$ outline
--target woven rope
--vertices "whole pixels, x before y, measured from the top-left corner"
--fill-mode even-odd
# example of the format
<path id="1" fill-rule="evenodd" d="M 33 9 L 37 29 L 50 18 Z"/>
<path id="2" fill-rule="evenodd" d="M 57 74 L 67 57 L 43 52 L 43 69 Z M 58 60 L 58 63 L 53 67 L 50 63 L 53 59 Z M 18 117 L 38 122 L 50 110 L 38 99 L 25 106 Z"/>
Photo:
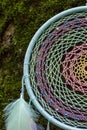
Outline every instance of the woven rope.
<path id="1" fill-rule="evenodd" d="M 45 31 L 39 38 L 33 49 L 29 66 L 30 80 L 32 87 L 32 89 L 37 99 L 40 104 L 44 109 L 44 110 L 56 119 L 61 122 L 71 126 L 74 126 L 82 128 L 87 128 L 87 17 L 87 12 L 82 12 L 84 13 L 78 13 L 66 16 L 67 17 L 62 18 L 49 26 Z"/>

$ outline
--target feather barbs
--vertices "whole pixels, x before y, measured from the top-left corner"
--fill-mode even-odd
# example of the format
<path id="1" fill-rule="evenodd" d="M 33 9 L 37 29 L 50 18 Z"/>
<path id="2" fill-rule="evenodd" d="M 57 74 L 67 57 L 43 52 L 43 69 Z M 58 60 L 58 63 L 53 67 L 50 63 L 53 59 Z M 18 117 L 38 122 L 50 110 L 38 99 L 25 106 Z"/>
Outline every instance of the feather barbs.
<path id="1" fill-rule="evenodd" d="M 28 103 L 26 103 L 24 99 L 22 97 L 16 100 L 16 101 L 11 103 L 6 107 L 4 111 L 5 111 L 6 123 L 6 130 L 37 130 L 37 126 L 35 122 L 37 120 L 38 116 Z"/>

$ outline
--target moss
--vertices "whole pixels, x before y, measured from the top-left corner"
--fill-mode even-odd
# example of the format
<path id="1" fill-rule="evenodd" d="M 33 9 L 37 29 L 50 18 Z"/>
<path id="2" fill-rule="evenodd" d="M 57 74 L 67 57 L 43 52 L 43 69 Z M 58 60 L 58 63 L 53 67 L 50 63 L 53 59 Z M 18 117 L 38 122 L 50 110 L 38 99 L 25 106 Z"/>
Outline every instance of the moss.
<path id="1" fill-rule="evenodd" d="M 50 18 L 58 13 L 62 11 L 76 6 L 85 5 L 85 0 L 61 0 L 1 0 L 0 3 L 0 118 L 1 116 L 0 123 L 0 130 L 3 130 L 4 128 L 3 113 L 2 111 L 7 104 L 14 99 L 17 99 L 19 96 L 21 85 L 21 80 L 23 72 L 23 62 L 25 53 L 28 45 L 35 32 L 37 31 L 40 26 Z M 3 36 L 7 28 L 10 23 L 14 24 L 15 32 L 10 45 L 8 46 L 6 46 L 2 44 L 3 40 Z M 56 129 L 52 124 L 51 128 L 56 130 Z M 41 118 L 40 122 L 43 122 L 44 120 L 42 117 Z M 44 125 L 46 128 L 46 119 Z"/>

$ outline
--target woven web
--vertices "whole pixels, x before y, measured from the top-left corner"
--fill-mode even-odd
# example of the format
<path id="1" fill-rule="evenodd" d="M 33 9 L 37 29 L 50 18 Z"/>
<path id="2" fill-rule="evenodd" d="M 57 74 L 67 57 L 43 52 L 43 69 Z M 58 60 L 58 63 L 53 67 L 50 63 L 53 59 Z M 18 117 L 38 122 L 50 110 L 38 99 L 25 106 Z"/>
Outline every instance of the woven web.
<path id="1" fill-rule="evenodd" d="M 36 98 L 45 111 L 55 118 L 57 120 L 65 124 L 78 127 L 81 128 L 87 128 L 87 17 L 87 12 L 82 12 L 73 14 L 60 19 L 54 23 L 51 24 L 43 33 L 39 38 L 36 43 L 33 49 L 29 66 L 30 81 L 31 83 L 32 89 L 36 97 Z"/>

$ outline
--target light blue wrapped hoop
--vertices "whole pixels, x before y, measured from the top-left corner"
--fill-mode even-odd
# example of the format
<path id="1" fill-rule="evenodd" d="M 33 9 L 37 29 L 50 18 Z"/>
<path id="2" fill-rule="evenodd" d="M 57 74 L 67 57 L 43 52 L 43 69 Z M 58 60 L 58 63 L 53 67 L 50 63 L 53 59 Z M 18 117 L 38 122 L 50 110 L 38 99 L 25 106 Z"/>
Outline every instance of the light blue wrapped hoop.
<path id="1" fill-rule="evenodd" d="M 50 122 L 59 127 L 65 130 L 87 130 L 87 68 L 87 14 L 87 7 L 85 6 L 80 6 L 82 7 L 78 7 L 67 10 L 60 13 L 53 17 L 40 27 L 33 37 L 27 49 L 24 61 L 24 75 L 27 91 L 31 100 L 40 113 Z"/>

